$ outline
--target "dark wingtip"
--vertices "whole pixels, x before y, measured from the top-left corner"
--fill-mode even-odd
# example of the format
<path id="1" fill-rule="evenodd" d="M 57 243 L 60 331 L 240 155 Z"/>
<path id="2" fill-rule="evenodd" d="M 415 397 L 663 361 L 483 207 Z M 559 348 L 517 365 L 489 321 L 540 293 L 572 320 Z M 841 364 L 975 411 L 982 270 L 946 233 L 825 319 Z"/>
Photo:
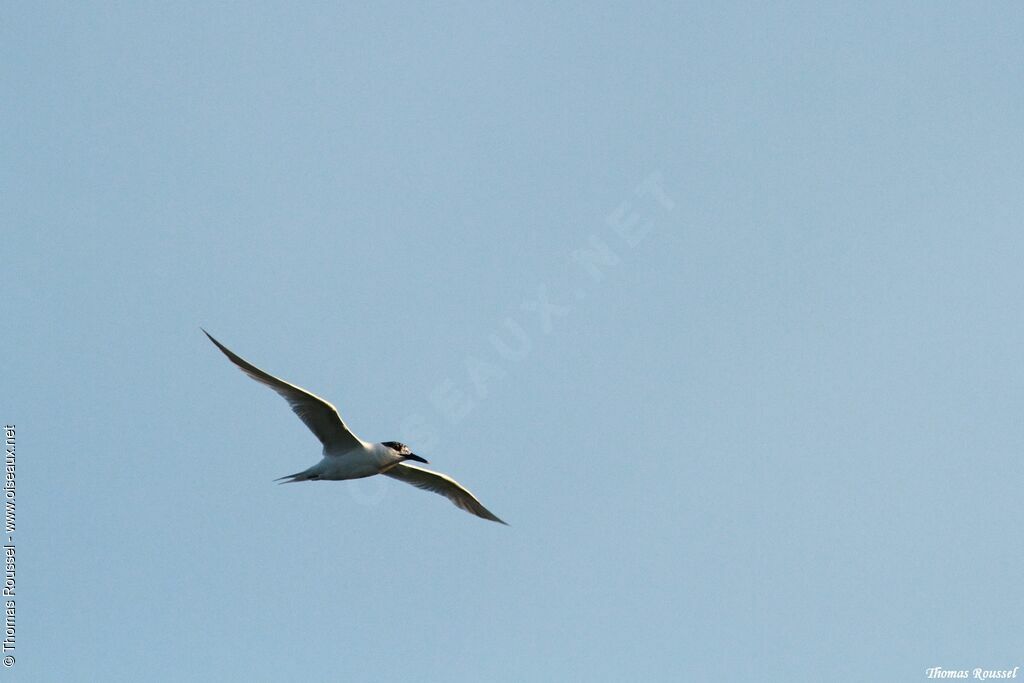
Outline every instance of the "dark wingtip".
<path id="1" fill-rule="evenodd" d="M 204 328 L 200 327 L 203 332 L 214 345 L 230 358 L 231 358 L 232 354 L 215 338 L 208 332 Z"/>
<path id="2" fill-rule="evenodd" d="M 496 522 L 506 526 L 510 526 L 509 524 L 489 511 L 484 508 L 483 512 L 487 514 L 478 514 L 481 518 Z"/>

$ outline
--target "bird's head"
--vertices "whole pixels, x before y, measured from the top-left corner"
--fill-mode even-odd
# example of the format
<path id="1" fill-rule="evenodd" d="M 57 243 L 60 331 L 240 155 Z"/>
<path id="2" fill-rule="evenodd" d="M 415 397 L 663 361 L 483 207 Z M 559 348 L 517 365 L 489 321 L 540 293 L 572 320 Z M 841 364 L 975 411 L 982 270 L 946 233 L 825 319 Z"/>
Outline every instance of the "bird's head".
<path id="1" fill-rule="evenodd" d="M 411 452 L 408 446 L 396 441 L 390 441 L 388 442 L 382 442 L 382 445 L 387 447 L 394 451 L 405 460 L 415 460 L 427 464 L 429 464 L 427 460 Z"/>

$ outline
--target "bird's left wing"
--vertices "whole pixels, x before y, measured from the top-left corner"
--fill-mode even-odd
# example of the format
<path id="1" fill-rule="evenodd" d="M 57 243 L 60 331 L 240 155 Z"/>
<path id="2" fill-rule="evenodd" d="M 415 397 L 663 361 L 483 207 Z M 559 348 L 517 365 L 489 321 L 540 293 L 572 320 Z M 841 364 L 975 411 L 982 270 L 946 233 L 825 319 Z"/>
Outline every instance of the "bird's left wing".
<path id="1" fill-rule="evenodd" d="M 508 525 L 488 510 L 466 489 L 457 482 L 446 475 L 403 463 L 399 464 L 383 472 L 387 476 L 394 478 L 425 490 L 434 492 L 446 497 L 458 507 L 479 517 Z"/>
<path id="2" fill-rule="evenodd" d="M 228 349 L 203 329 L 204 334 L 237 366 L 251 378 L 267 386 L 286 399 L 292 409 L 296 414 L 326 447 L 342 450 L 349 450 L 362 447 L 362 443 L 348 428 L 333 405 L 327 401 L 301 388 L 275 377 L 251 364 Z"/>

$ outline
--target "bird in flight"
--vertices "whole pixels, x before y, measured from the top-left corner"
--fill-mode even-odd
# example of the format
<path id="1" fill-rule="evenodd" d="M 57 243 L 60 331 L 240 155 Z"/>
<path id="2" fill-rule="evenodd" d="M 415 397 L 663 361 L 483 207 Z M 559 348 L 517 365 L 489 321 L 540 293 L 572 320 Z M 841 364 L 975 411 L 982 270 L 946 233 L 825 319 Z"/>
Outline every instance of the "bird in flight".
<path id="1" fill-rule="evenodd" d="M 381 474 L 446 497 L 456 506 L 481 518 L 506 524 L 482 505 L 470 492 L 448 476 L 423 468 L 407 464 L 408 459 L 427 464 L 425 459 L 415 454 L 405 445 L 396 441 L 373 443 L 364 441 L 353 434 L 331 403 L 299 387 L 275 377 L 251 364 L 227 348 L 203 329 L 204 334 L 237 366 L 251 378 L 269 387 L 285 399 L 295 413 L 323 444 L 323 456 L 320 462 L 303 471 L 277 479 L 282 483 L 309 481 L 356 479 Z"/>

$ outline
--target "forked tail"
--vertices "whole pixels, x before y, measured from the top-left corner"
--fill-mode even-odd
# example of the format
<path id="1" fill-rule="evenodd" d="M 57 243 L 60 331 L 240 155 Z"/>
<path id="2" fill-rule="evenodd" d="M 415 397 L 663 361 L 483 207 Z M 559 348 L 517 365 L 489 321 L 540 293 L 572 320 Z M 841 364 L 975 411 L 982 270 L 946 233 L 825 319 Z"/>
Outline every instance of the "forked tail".
<path id="1" fill-rule="evenodd" d="M 281 484 L 292 483 L 319 479 L 319 475 L 315 474 L 311 474 L 307 471 L 284 476 L 273 480 Z"/>

